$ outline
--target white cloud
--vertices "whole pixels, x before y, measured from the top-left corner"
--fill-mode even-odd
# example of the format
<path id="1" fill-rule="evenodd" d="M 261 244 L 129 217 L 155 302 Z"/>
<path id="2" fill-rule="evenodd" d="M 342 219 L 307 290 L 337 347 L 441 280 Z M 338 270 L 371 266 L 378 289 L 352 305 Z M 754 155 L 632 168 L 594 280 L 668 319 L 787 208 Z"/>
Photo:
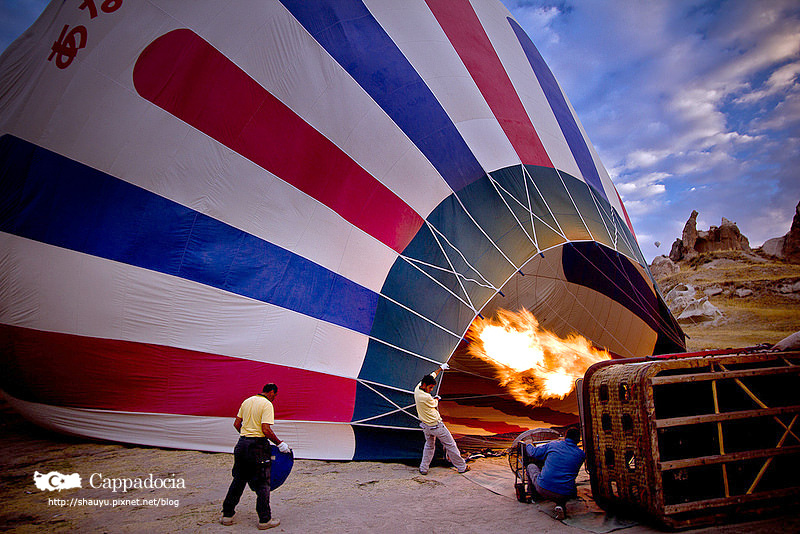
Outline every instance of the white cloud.
<path id="1" fill-rule="evenodd" d="M 800 123 L 800 90 L 799 90 L 787 96 L 784 100 L 777 104 L 773 110 L 767 114 L 764 119 L 758 119 L 752 123 L 753 128 L 761 131 L 772 130 L 778 131 L 784 129 L 797 128 Z"/>
<path id="2" fill-rule="evenodd" d="M 693 0 L 671 0 L 667 2 L 634 2 L 617 0 L 505 1 L 520 21 L 528 11 L 539 10 L 536 32 L 524 25 L 561 84 L 620 193 L 639 237 L 646 258 L 661 252 L 679 236 L 692 209 L 700 212 L 702 221 L 718 226 L 722 217 L 738 221 L 740 229 L 754 242 L 784 234 L 800 195 L 800 57 L 800 7 L 795 0 L 700 2 Z M 663 243 L 659 252 L 652 245 L 653 240 Z"/>
<path id="3" fill-rule="evenodd" d="M 625 206 L 629 216 L 633 219 L 634 228 L 637 228 L 638 226 L 635 221 L 640 216 L 644 214 L 649 214 L 652 210 L 652 205 L 644 201 L 638 200 L 625 200 Z"/>
<path id="4" fill-rule="evenodd" d="M 800 76 L 800 62 L 794 62 L 783 66 L 774 71 L 759 90 L 755 90 L 742 94 L 733 101 L 734 104 L 740 105 L 744 105 L 756 103 L 768 98 L 797 90 L 798 80 L 798 76 Z"/>
<path id="5" fill-rule="evenodd" d="M 656 183 L 639 184 L 633 183 L 622 183 L 617 188 L 624 201 L 632 201 L 631 199 L 651 197 L 662 194 L 667 190 L 664 184 Z"/>
<path id="6" fill-rule="evenodd" d="M 627 167 L 634 168 L 651 167 L 659 162 L 669 155 L 669 152 L 664 150 L 637 150 L 630 153 L 626 159 Z"/>
<path id="7" fill-rule="evenodd" d="M 650 199 L 657 196 L 662 195 L 666 192 L 666 188 L 663 182 L 671 176 L 666 173 L 653 173 L 646 175 L 640 176 L 632 180 L 622 181 L 616 185 L 618 190 L 625 203 L 637 200 Z"/>
<path id="8" fill-rule="evenodd" d="M 774 93 L 780 91 L 787 90 L 792 87 L 796 86 L 798 76 L 800 75 L 800 60 L 786 65 L 774 71 L 765 84 L 770 88 L 770 93 Z"/>
<path id="9" fill-rule="evenodd" d="M 560 37 L 558 33 L 550 29 L 550 26 L 553 22 L 561 13 L 558 7 L 552 6 L 536 6 L 529 8 L 524 8 L 510 9 L 515 18 L 530 36 L 536 36 L 536 42 L 538 48 L 544 43 L 556 44 L 560 42 Z"/>

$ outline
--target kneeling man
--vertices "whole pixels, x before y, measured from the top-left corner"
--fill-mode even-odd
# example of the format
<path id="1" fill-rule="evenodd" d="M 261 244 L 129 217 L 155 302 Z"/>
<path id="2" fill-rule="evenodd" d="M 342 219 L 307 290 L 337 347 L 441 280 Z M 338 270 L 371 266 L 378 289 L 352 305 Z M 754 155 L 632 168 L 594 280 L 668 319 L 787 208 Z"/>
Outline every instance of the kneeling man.
<path id="1" fill-rule="evenodd" d="M 576 496 L 576 487 L 575 480 L 579 470 L 585 459 L 585 453 L 576 445 L 580 439 L 580 432 L 578 428 L 574 427 L 568 429 L 566 436 L 563 440 L 555 440 L 539 446 L 526 445 L 526 455 L 533 460 L 527 467 L 528 476 L 531 484 L 542 498 L 556 502 L 554 511 L 555 517 L 560 520 L 566 517 L 566 501 Z M 544 465 L 541 468 L 534 462 Z"/>

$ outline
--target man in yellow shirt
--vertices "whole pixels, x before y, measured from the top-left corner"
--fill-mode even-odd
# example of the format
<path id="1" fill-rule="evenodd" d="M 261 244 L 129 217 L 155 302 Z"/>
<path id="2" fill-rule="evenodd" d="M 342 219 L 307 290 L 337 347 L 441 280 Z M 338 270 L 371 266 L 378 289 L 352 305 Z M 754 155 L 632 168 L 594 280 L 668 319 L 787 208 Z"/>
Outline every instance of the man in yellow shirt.
<path id="1" fill-rule="evenodd" d="M 455 466 L 459 473 L 463 473 L 469 470 L 451 434 L 444 424 L 438 410 L 438 394 L 435 398 L 431 394 L 436 384 L 436 376 L 440 371 L 449 368 L 445 362 L 440 369 L 429 375 L 424 376 L 414 391 L 415 404 L 420 421 L 420 426 L 423 430 L 425 441 L 421 463 L 419 468 L 420 474 L 427 475 L 435 450 L 435 442 L 438 437 L 444 448 L 447 458 Z"/>
<path id="2" fill-rule="evenodd" d="M 220 522 L 224 525 L 232 525 L 235 509 L 247 484 L 257 495 L 256 508 L 259 518 L 258 528 L 263 530 L 280 525 L 280 520 L 271 517 L 271 511 L 269 502 L 270 480 L 270 463 L 271 453 L 269 441 L 274 442 L 282 453 L 289 453 L 290 447 L 275 435 L 271 427 L 274 423 L 274 408 L 272 402 L 276 397 L 278 388 L 273 382 L 263 386 L 262 393 L 247 398 L 242 404 L 233 423 L 240 436 L 234 450 L 234 465 L 232 471 L 233 480 L 223 503 L 222 516 Z"/>

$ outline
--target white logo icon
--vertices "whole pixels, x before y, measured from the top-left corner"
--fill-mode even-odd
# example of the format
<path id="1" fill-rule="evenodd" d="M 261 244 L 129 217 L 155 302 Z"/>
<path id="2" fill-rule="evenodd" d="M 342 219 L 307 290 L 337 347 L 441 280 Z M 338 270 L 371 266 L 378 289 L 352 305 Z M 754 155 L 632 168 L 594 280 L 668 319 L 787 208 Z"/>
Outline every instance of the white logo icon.
<path id="1" fill-rule="evenodd" d="M 55 471 L 43 474 L 36 471 L 33 476 L 36 487 L 42 491 L 46 490 L 51 491 L 68 489 L 81 488 L 81 477 L 77 472 L 69 475 L 65 475 Z"/>

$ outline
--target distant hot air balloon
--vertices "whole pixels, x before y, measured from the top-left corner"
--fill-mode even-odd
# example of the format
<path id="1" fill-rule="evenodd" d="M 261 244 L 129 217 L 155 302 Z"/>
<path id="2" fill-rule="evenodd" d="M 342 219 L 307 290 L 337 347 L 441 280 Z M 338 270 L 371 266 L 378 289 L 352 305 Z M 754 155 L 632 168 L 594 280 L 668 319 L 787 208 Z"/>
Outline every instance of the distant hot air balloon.
<path id="1" fill-rule="evenodd" d="M 420 437 L 411 393 L 418 379 L 458 353 L 472 321 L 501 309 L 529 309 L 543 326 L 558 334 L 580 333 L 596 345 L 624 357 L 683 349 L 683 335 L 659 297 L 621 201 L 561 89 L 529 37 L 497 0 L 431 0 L 411 3 L 350 0 L 284 0 L 220 6 L 216 1 L 52 2 L 36 22 L 0 56 L 0 384 L 11 405 L 37 424 L 69 433 L 134 443 L 215 451 L 230 450 L 236 438 L 229 423 L 242 399 L 269 381 L 278 383 L 276 433 L 292 445 L 297 457 L 331 459 L 417 457 Z M 464 428 L 492 430 L 472 408 L 454 401 L 447 415 Z M 545 413 L 537 420 L 558 424 Z M 458 387 L 471 389 L 468 375 Z"/>
<path id="2" fill-rule="evenodd" d="M 655 241 L 654 244 L 656 248 L 660 247 L 661 243 L 660 241 Z"/>

